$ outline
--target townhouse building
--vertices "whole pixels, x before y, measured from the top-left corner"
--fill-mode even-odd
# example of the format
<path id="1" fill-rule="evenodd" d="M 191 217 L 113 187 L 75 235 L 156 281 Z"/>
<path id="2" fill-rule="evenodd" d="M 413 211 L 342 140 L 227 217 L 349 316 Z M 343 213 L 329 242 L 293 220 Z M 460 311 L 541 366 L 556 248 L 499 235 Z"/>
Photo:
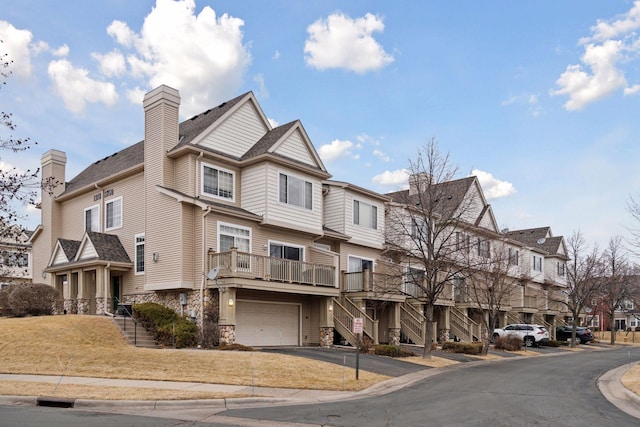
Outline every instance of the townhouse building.
<path id="1" fill-rule="evenodd" d="M 370 341 L 397 344 L 404 340 L 425 345 L 423 304 L 416 280 L 421 274 L 415 263 L 389 249 L 390 213 L 410 209 L 411 201 L 422 189 L 412 181 L 409 190 L 384 195 L 346 182 L 332 180 L 300 121 L 272 127 L 251 91 L 181 122 L 179 118 L 180 93 L 164 84 L 144 95 L 144 140 L 90 165 L 73 178 L 66 178 L 67 154 L 51 149 L 41 157 L 42 174 L 60 182 L 51 195 L 42 195 L 41 209 L 42 221 L 31 237 L 33 274 L 61 292 L 66 314 L 114 315 L 119 305 L 153 301 L 164 305 L 202 325 L 208 318 L 216 322 L 221 343 L 240 343 L 253 346 L 355 344 L 354 319 L 362 320 L 364 334 Z M 549 296 L 562 287 L 561 274 L 552 275 L 551 264 L 567 259 L 561 238 L 552 237 L 549 229 L 544 242 L 532 244 L 500 230 L 475 176 L 442 183 L 440 189 L 453 206 L 472 202 L 455 231 L 475 257 L 488 257 L 495 242 L 506 242 L 522 261 L 531 254 L 532 266 L 516 262 L 512 275 L 522 288 L 502 310 L 504 322 L 513 310 L 523 320 L 534 320 L 537 314 L 553 321 L 557 315 Z M 448 284 L 438 300 L 434 334 L 440 341 L 455 338 L 469 341 L 480 339 L 480 319 L 488 313 L 464 298 L 464 276 Z"/>

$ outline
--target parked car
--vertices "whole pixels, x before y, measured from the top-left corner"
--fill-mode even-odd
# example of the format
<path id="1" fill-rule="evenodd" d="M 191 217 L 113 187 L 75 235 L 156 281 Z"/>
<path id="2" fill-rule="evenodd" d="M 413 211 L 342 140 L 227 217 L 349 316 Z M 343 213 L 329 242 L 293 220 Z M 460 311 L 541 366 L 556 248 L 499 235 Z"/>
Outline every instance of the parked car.
<path id="1" fill-rule="evenodd" d="M 587 327 L 576 327 L 576 337 L 580 342 L 581 344 L 585 344 L 589 342 L 592 342 L 594 338 L 591 330 Z M 558 340 L 565 341 L 571 338 L 573 329 L 572 326 L 561 326 L 556 328 L 556 339 Z"/>
<path id="2" fill-rule="evenodd" d="M 522 339 L 525 346 L 530 347 L 545 344 L 549 341 L 549 334 L 545 327 L 541 325 L 529 324 L 511 324 L 501 328 L 494 329 L 493 336 L 494 340 L 498 337 L 506 337 L 512 335 L 516 336 Z"/>

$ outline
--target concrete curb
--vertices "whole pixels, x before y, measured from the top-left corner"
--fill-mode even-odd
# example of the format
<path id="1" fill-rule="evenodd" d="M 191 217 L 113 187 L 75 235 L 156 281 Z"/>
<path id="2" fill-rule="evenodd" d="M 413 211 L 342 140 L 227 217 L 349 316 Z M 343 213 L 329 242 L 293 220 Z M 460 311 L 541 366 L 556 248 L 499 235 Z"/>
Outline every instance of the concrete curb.
<path id="1" fill-rule="evenodd" d="M 621 381 L 622 376 L 634 365 L 640 363 L 639 361 L 632 364 L 626 364 L 606 372 L 597 379 L 597 386 L 605 398 L 621 410 L 632 416 L 640 419 L 640 397 L 626 388 Z"/>

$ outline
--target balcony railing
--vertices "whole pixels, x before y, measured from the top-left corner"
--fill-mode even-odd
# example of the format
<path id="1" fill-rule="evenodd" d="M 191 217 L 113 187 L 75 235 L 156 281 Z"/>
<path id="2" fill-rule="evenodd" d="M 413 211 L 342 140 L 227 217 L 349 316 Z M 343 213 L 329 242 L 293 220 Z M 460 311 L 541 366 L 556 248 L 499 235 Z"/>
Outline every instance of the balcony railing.
<path id="1" fill-rule="evenodd" d="M 381 273 L 374 273 L 369 270 L 365 270 L 361 272 L 343 272 L 342 289 L 343 292 L 365 292 L 388 293 L 401 293 L 402 277 L 397 275 L 392 275 Z"/>
<path id="2" fill-rule="evenodd" d="M 209 269 L 218 268 L 218 278 L 242 278 L 263 280 L 314 286 L 337 287 L 335 271 L 335 266 L 298 261 L 240 252 L 233 248 L 229 251 L 220 253 L 210 253 L 208 257 Z"/>

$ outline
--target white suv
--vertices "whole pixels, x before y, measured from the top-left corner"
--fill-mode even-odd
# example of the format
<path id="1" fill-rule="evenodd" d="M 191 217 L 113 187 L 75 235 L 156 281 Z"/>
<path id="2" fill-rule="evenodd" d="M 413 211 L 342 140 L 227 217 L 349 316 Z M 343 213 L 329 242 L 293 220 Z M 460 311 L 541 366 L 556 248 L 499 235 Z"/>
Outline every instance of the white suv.
<path id="1" fill-rule="evenodd" d="M 529 347 L 538 346 L 549 341 L 549 334 L 544 326 L 532 324 L 512 324 L 506 326 L 503 328 L 494 329 L 493 336 L 494 340 L 498 337 L 506 337 L 512 335 L 516 336 L 522 339 L 525 346 Z"/>

